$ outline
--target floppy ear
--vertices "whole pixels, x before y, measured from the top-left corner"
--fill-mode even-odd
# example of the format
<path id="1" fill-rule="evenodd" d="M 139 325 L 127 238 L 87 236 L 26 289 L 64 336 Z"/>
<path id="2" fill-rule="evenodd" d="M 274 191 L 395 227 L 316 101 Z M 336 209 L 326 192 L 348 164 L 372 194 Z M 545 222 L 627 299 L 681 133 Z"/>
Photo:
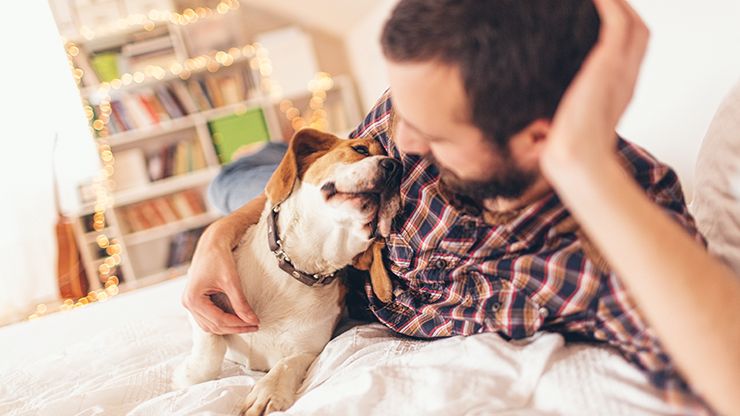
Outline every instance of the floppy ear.
<path id="1" fill-rule="evenodd" d="M 353 264 L 354 267 L 360 270 L 369 270 L 371 281 L 371 285 L 374 293 L 383 303 L 387 303 L 391 301 L 392 297 L 392 285 L 384 264 L 382 257 L 382 250 L 385 244 L 381 241 L 374 241 L 367 250 L 356 257 Z"/>
<path id="2" fill-rule="evenodd" d="M 398 192 L 391 193 L 389 192 L 384 192 L 381 196 L 380 210 L 378 214 L 378 221 L 376 233 L 376 237 L 387 238 L 390 234 L 393 219 L 397 215 L 401 205 L 401 200 Z"/>
<path id="3" fill-rule="evenodd" d="M 340 139 L 330 134 L 307 128 L 296 132 L 290 142 L 287 152 L 268 182 L 265 188 L 265 193 L 269 201 L 273 206 L 284 202 L 292 192 L 297 179 L 301 179 L 310 164 L 331 149 Z"/>

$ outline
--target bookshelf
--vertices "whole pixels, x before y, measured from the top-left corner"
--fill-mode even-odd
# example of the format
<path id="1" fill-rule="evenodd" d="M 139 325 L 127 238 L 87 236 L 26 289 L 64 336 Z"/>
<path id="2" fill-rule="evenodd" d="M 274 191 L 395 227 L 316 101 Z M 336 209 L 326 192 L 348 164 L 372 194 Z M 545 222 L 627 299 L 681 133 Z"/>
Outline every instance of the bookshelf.
<path id="1" fill-rule="evenodd" d="M 186 272 L 197 239 L 204 228 L 221 216 L 205 198 L 208 185 L 241 146 L 272 140 L 277 141 L 288 139 L 295 131 L 279 107 L 286 98 L 299 108 L 308 108 L 313 94 L 308 91 L 287 97 L 272 97 L 264 93 L 263 80 L 251 56 L 242 54 L 227 65 L 188 69 L 188 76 L 175 75 L 172 71 L 157 71 L 154 67 L 169 68 L 198 58 L 188 50 L 187 32 L 176 24 L 165 22 L 154 25 L 134 27 L 91 40 L 80 38 L 74 40 L 80 51 L 74 59 L 75 66 L 84 71 L 80 93 L 97 114 L 102 88 L 110 96 L 111 116 L 108 125 L 108 143 L 115 158 L 113 206 L 106 211 L 104 233 L 110 241 L 108 251 L 99 247 L 101 232 L 92 229 L 93 201 L 84 203 L 77 215 L 76 228 L 81 255 L 92 291 L 102 287 L 101 268 L 106 269 L 105 258 L 112 254 L 120 255 L 120 262 L 111 273 L 119 277 L 121 291 L 131 290 L 181 275 Z M 345 136 L 361 119 L 358 101 L 351 78 L 347 74 L 334 77 L 334 86 L 326 92 L 325 106 L 328 131 Z M 154 74 L 143 79 L 138 73 Z"/>

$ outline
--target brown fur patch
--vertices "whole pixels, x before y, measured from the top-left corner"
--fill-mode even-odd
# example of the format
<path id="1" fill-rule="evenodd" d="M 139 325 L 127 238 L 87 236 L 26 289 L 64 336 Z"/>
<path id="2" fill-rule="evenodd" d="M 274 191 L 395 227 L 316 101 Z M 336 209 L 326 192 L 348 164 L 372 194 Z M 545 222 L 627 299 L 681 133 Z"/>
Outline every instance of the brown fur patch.
<path id="1" fill-rule="evenodd" d="M 318 185 L 328 177 L 336 165 L 342 163 L 353 163 L 361 160 L 366 157 L 353 149 L 353 146 L 358 146 L 362 145 L 367 147 L 369 152 L 370 156 L 381 155 L 385 155 L 383 148 L 376 140 L 369 138 L 361 138 L 350 140 L 341 140 L 325 153 L 312 155 L 312 157 L 316 157 L 309 166 L 308 170 L 305 174 L 303 180 L 314 185 Z"/>

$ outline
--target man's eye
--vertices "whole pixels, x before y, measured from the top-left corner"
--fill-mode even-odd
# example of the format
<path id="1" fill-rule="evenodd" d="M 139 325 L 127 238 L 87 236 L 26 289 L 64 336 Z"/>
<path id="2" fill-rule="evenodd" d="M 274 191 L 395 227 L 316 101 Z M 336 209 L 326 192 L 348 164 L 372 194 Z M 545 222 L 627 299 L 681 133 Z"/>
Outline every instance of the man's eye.
<path id="1" fill-rule="evenodd" d="M 356 151 L 356 152 L 365 156 L 369 156 L 370 155 L 369 150 L 367 146 L 359 145 L 351 147 Z"/>

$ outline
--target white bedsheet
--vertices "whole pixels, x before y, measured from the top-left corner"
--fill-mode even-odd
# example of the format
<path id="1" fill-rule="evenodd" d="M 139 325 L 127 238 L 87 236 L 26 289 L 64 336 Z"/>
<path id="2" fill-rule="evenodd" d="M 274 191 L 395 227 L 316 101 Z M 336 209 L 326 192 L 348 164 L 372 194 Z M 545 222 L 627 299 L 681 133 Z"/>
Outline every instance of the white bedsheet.
<path id="1" fill-rule="evenodd" d="M 604 348 L 583 345 L 565 346 L 561 335 L 541 334 L 524 342 L 509 343 L 494 334 L 447 338 L 431 342 L 401 338 L 376 324 L 352 328 L 332 341 L 311 368 L 296 404 L 285 415 L 414 415 L 498 414 L 515 415 L 608 415 L 673 414 L 639 372 L 618 355 Z M 249 372 L 233 362 L 225 362 L 219 379 L 174 392 L 169 384 L 173 369 L 186 355 L 191 345 L 189 325 L 179 299 L 185 282 L 182 278 L 113 298 L 107 302 L 0 329 L 0 415 L 237 415 L 241 402 L 261 374 Z"/>

